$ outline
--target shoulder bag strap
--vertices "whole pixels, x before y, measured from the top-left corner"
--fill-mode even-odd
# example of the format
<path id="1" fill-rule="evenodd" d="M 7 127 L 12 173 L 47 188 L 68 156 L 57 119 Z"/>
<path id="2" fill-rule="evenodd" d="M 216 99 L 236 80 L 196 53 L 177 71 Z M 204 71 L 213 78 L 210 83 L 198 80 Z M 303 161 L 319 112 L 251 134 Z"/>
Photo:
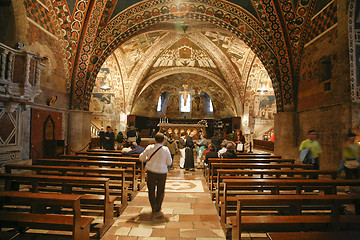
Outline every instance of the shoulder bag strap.
<path id="1" fill-rule="evenodd" d="M 153 152 L 147 161 L 151 161 L 150 160 L 156 152 L 162 148 L 162 146 L 161 146 Z"/>

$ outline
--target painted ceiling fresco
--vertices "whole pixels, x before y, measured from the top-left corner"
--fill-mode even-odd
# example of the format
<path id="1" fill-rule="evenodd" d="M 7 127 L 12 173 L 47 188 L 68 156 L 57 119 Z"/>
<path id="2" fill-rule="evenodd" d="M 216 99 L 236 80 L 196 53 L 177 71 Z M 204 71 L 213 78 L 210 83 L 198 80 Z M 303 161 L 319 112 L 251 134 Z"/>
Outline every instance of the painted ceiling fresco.
<path id="1" fill-rule="evenodd" d="M 204 109 L 204 105 L 202 101 L 198 101 L 202 92 L 207 93 L 210 97 L 213 103 L 214 113 L 214 118 L 225 117 L 229 117 L 234 116 L 235 110 L 233 100 L 219 86 L 212 81 L 202 76 L 184 73 L 179 75 L 177 74 L 167 76 L 151 84 L 137 99 L 133 110 L 133 114 L 140 115 L 147 113 L 147 116 L 155 117 L 159 117 L 156 107 L 160 96 L 163 92 L 167 92 L 170 96 L 167 100 L 167 108 L 160 117 L 165 116 L 169 118 L 179 118 L 180 116 L 179 104 L 180 94 L 184 92 L 184 85 L 187 90 L 185 91 L 191 95 L 191 107 L 192 105 L 191 114 L 191 118 L 197 118 L 197 119 L 206 117 L 206 113 Z"/>
<path id="2" fill-rule="evenodd" d="M 336 24 L 337 0 L 228 0 L 207 1 L 199 0 L 146 0 L 142 1 L 128 0 L 24 0 L 28 19 L 37 24 L 44 31 L 57 38 L 59 42 L 67 77 L 67 90 L 71 95 L 70 108 L 76 110 L 88 110 L 98 73 L 103 69 L 108 58 L 114 59 L 121 82 L 124 112 L 131 113 L 139 87 L 144 80 L 150 79 L 146 87 L 150 86 L 152 81 L 175 72 L 197 72 L 218 84 L 224 82 L 235 102 L 235 113 L 240 116 L 244 111 L 251 92 L 258 92 L 254 88 L 248 89 L 250 75 L 264 68 L 271 79 L 278 111 L 293 111 L 295 107 L 296 88 L 294 79 L 299 78 L 304 46 L 322 33 Z M 183 39 L 189 42 L 184 45 Z M 179 50 L 181 43 L 183 48 Z"/>
<path id="3" fill-rule="evenodd" d="M 95 83 L 90 109 L 94 112 L 94 105 L 98 106 L 96 113 L 100 113 L 99 108 L 105 109 L 110 104 L 99 93 L 113 94 L 112 101 L 117 112 L 153 117 L 157 116 L 156 108 L 158 99 L 161 93 L 168 92 L 170 96 L 166 116 L 177 118 L 182 117 L 179 111 L 178 101 L 179 93 L 183 85 L 188 86 L 188 91 L 194 94 L 194 98 L 202 92 L 208 94 L 214 106 L 214 113 L 211 117 L 223 118 L 243 115 L 244 106 L 251 110 L 252 115 L 259 113 L 259 104 L 254 111 L 256 96 L 260 96 L 260 90 L 264 91 L 265 95 L 273 98 L 273 102 L 275 107 L 272 111 L 276 111 L 276 102 L 271 80 L 264 66 L 260 60 L 247 44 L 232 34 L 217 30 L 205 31 L 197 30 L 189 34 L 174 32 L 170 34 L 166 31 L 153 31 L 140 34 L 130 39 L 118 47 L 107 59 L 100 70 Z M 202 111 L 192 111 L 191 117 L 195 118 L 210 117 Z M 139 79 L 139 71 L 143 73 Z M 154 54 L 153 58 L 148 56 Z M 110 88 L 105 90 L 104 86 Z"/>

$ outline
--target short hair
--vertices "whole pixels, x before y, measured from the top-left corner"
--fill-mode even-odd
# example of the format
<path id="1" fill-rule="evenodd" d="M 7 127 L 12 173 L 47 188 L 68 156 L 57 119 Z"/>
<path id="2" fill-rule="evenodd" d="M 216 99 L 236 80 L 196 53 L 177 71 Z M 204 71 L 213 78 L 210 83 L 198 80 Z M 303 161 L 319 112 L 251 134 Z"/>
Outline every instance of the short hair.
<path id="1" fill-rule="evenodd" d="M 186 134 L 187 133 L 183 132 L 182 131 L 181 136 L 185 136 Z"/>
<path id="2" fill-rule="evenodd" d="M 233 148 L 233 144 L 232 143 L 228 143 L 226 147 L 228 150 L 232 150 Z"/>
<path id="3" fill-rule="evenodd" d="M 314 133 L 315 132 L 316 134 L 316 130 L 310 130 L 309 129 L 308 134 Z"/>
<path id="4" fill-rule="evenodd" d="M 215 151 L 216 149 L 214 145 L 210 145 L 210 151 Z"/>
<path id="5" fill-rule="evenodd" d="M 107 129 L 112 128 L 109 126 L 107 126 Z"/>
<path id="6" fill-rule="evenodd" d="M 158 143 L 162 143 L 163 142 L 165 137 L 163 133 L 156 133 L 155 137 L 155 141 Z"/>

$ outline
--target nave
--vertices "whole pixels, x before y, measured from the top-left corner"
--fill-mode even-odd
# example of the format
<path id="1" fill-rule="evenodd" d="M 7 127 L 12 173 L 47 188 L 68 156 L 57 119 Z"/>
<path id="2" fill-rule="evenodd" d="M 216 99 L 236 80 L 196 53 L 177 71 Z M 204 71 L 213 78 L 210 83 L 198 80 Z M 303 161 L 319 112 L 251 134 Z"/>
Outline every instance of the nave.
<path id="1" fill-rule="evenodd" d="M 211 239 L 215 240 L 226 239 L 220 223 L 220 219 L 210 196 L 205 180 L 202 169 L 197 169 L 193 172 L 187 171 L 179 168 L 178 156 L 175 157 L 174 169 L 169 171 L 167 179 L 164 202 L 163 201 L 162 210 L 164 217 L 159 219 L 151 219 L 151 208 L 148 199 L 146 185 L 129 204 L 125 210 L 115 222 L 102 239 L 119 239 L 136 240 L 140 239 L 161 240 L 173 240 L 177 239 L 194 240 L 200 240 Z"/>

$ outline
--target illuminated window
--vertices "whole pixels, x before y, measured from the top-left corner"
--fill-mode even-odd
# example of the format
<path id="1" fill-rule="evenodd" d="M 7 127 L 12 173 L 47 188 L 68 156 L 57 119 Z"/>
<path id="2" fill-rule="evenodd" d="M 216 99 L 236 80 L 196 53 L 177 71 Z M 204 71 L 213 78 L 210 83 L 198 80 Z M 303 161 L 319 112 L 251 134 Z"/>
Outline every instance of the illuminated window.
<path id="1" fill-rule="evenodd" d="M 209 112 L 212 113 L 213 113 L 213 104 L 210 98 L 209 99 Z"/>
<path id="2" fill-rule="evenodd" d="M 186 94 L 186 95 L 181 94 L 180 97 L 180 111 L 183 112 L 190 112 L 191 110 L 191 96 L 190 94 Z"/>
<path id="3" fill-rule="evenodd" d="M 158 101 L 157 108 L 157 112 L 161 112 L 162 100 L 162 98 L 160 94 Z"/>

